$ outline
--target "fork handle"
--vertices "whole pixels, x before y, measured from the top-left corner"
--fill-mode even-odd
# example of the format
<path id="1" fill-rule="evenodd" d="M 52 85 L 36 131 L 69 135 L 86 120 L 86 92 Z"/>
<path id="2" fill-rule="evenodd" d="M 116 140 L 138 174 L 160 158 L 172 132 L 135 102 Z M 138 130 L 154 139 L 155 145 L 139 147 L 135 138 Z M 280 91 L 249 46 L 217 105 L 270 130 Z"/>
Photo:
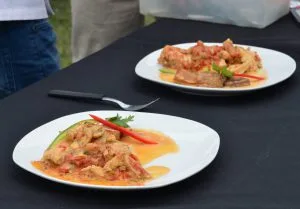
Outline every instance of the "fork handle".
<path id="1" fill-rule="evenodd" d="M 79 92 L 63 90 L 52 90 L 50 91 L 49 91 L 48 95 L 54 97 L 66 98 L 73 99 L 78 99 L 95 100 L 103 100 L 101 99 L 105 96 L 103 94 L 91 93 Z"/>

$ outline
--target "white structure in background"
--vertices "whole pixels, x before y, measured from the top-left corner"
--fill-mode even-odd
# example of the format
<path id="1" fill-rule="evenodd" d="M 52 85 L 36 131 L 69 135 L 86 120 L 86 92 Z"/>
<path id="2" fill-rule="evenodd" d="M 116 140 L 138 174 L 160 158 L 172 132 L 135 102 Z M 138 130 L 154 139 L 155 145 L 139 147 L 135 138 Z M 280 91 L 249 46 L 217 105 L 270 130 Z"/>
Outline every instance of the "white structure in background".
<path id="1" fill-rule="evenodd" d="M 142 14 L 150 14 L 159 17 L 167 17 L 183 19 L 188 19 L 235 25 L 249 27 L 264 28 L 289 12 L 290 0 L 140 0 L 140 10 Z"/>

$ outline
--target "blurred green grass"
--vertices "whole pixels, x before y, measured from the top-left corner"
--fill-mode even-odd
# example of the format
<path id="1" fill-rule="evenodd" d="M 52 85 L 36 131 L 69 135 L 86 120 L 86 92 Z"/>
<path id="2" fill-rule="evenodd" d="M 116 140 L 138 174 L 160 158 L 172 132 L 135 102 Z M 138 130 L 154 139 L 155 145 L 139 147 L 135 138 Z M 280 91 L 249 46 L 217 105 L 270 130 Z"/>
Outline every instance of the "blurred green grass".
<path id="1" fill-rule="evenodd" d="M 60 55 L 61 67 L 62 68 L 64 68 L 68 66 L 72 63 L 71 56 L 71 31 L 72 27 L 71 22 L 71 9 L 70 0 L 51 0 L 51 4 L 55 12 L 54 16 L 50 17 L 50 22 L 52 25 L 57 35 L 57 47 Z M 145 16 L 145 25 L 149 25 L 155 21 L 155 18 L 151 16 Z"/>
<path id="2" fill-rule="evenodd" d="M 62 68 L 64 68 L 68 66 L 72 63 L 71 60 L 71 14 L 70 1 L 68 0 L 52 0 L 51 3 L 55 12 L 55 15 L 50 18 L 50 22 L 52 25 L 57 35 L 57 47 L 60 55 L 61 67 Z"/>

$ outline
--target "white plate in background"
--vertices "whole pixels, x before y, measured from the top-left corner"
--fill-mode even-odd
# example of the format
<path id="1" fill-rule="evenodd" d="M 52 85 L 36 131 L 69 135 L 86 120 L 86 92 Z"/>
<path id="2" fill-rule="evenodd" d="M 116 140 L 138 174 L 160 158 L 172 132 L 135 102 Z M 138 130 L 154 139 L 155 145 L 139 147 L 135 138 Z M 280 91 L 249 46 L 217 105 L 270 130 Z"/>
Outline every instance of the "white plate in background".
<path id="1" fill-rule="evenodd" d="M 295 72 L 296 68 L 296 64 L 295 60 L 288 55 L 274 50 L 264 48 L 245 45 L 236 45 L 246 48 L 250 47 L 251 51 L 256 51 L 261 58 L 263 67 L 267 72 L 268 79 L 259 85 L 253 87 L 231 88 L 220 88 L 198 87 L 185 85 L 164 81 L 159 78 L 159 70 L 163 67 L 158 63 L 158 59 L 162 51 L 162 49 L 157 50 L 151 53 L 142 59 L 136 66 L 135 71 L 138 76 L 144 79 L 167 86 L 179 91 L 186 93 L 200 95 L 207 95 L 224 96 L 235 95 L 254 91 L 266 88 L 272 86 L 281 82 L 289 78 Z M 185 49 L 195 46 L 196 43 L 187 43 L 183 44 L 174 45 L 174 46 Z M 203 43 L 208 46 L 215 45 L 223 45 L 220 43 Z"/>

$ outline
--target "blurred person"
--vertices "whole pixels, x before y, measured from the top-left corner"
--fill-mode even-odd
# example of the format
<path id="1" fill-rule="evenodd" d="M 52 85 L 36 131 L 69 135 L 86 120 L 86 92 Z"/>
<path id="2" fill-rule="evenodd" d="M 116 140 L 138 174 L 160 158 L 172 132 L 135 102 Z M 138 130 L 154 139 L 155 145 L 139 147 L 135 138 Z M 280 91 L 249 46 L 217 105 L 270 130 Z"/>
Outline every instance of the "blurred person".
<path id="1" fill-rule="evenodd" d="M 47 19 L 49 14 L 53 13 L 50 4 L 48 0 L 0 0 L 0 99 L 5 97 L 49 75 L 54 72 L 59 70 L 59 59 L 56 47 L 56 36 L 52 28 Z"/>
<path id="2" fill-rule="evenodd" d="M 91 0 L 87 1 L 79 0 L 71 0 L 73 29 L 72 30 L 72 45 L 73 63 L 105 47 L 116 40 L 138 29 L 143 24 L 143 19 L 139 12 L 139 0 Z"/>

